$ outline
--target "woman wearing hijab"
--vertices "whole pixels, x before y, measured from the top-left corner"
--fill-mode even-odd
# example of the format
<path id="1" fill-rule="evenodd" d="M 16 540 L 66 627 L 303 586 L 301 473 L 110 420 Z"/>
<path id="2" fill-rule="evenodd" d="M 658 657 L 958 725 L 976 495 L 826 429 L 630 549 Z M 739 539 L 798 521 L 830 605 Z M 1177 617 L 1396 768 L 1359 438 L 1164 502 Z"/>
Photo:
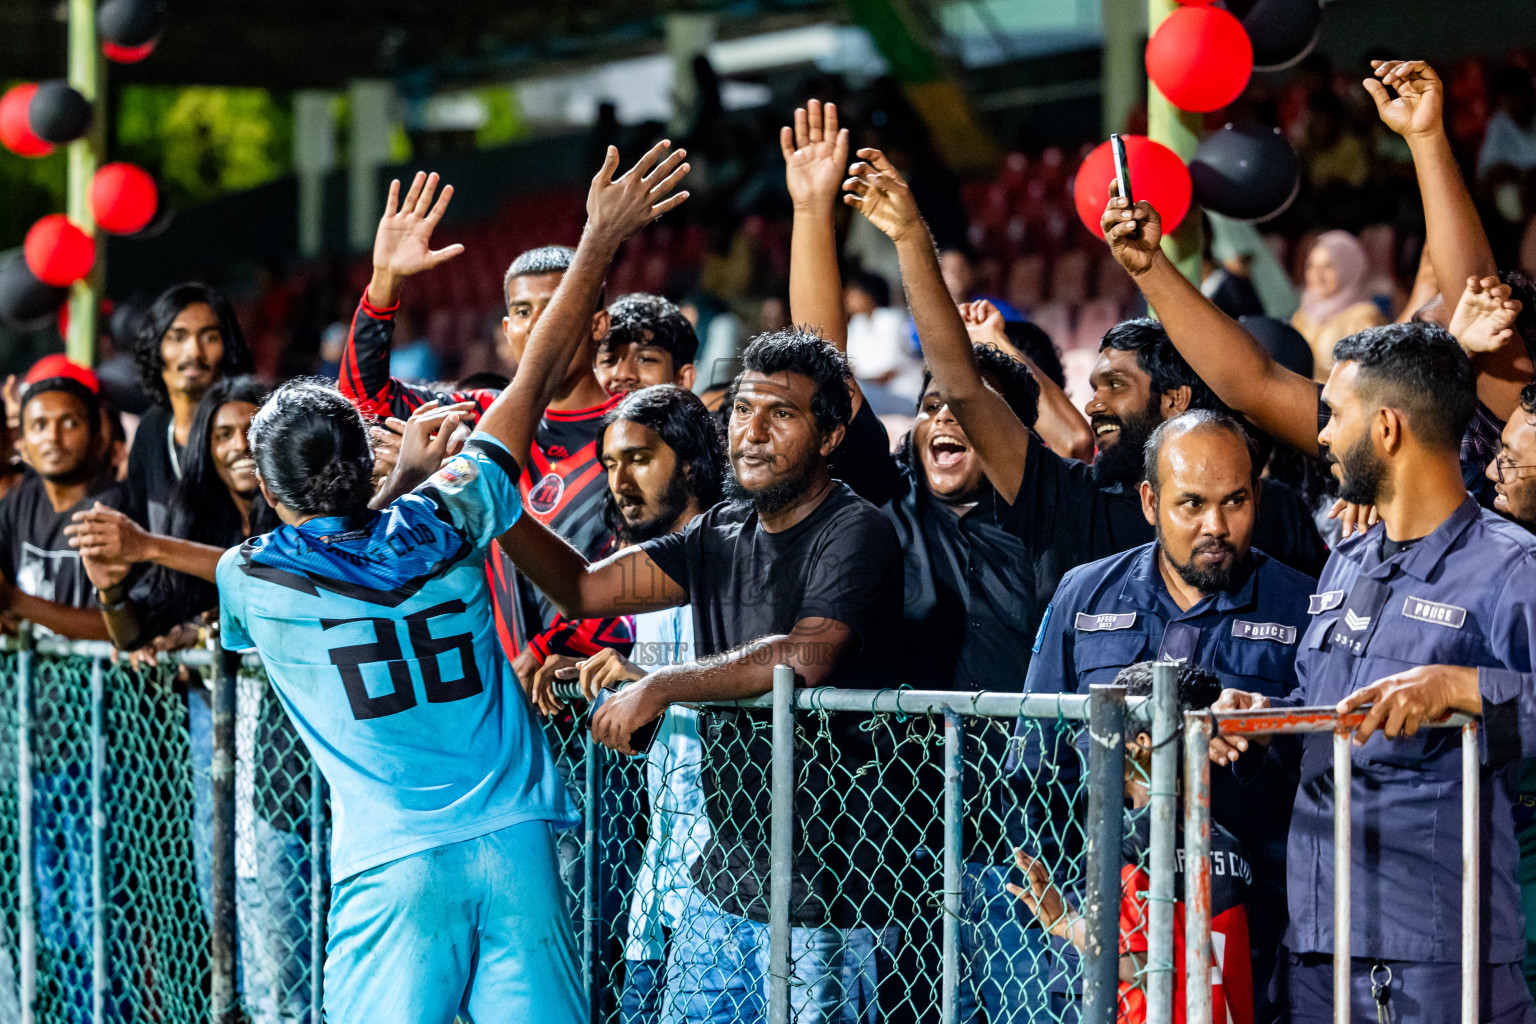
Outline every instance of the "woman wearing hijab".
<path id="1" fill-rule="evenodd" d="M 1307 258 L 1303 293 L 1300 306 L 1291 323 L 1305 338 L 1313 352 L 1313 376 L 1318 381 L 1326 381 L 1333 362 L 1332 351 L 1338 341 L 1359 331 L 1386 323 L 1385 316 L 1365 291 L 1368 262 L 1364 247 L 1350 232 L 1335 229 L 1319 236 Z"/>

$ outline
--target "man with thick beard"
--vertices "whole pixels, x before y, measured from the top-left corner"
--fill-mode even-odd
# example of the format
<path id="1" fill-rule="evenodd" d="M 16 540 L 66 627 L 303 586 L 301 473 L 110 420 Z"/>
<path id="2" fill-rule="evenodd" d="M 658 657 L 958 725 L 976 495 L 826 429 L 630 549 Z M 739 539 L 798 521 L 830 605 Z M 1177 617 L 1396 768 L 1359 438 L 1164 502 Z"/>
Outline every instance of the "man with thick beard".
<path id="1" fill-rule="evenodd" d="M 1257 515 L 1258 471 L 1250 441 L 1237 421 L 1217 412 L 1200 409 L 1156 426 L 1147 442 L 1139 494 L 1144 518 L 1155 528 L 1155 541 L 1069 571 L 1056 591 L 1039 634 L 1026 683 L 1027 693 L 1086 693 L 1091 685 L 1111 682 L 1122 669 L 1145 660 L 1187 662 L 1215 672 L 1225 686 L 1283 698 L 1292 687 L 1294 662 L 1315 581 L 1251 547 Z M 1285 920 L 1285 844 L 1295 779 L 1275 778 L 1240 792 L 1230 772 L 1214 772 L 1213 813 L 1220 824 L 1238 837 L 1256 872 L 1249 900 L 1253 976 L 1260 1010 Z M 1047 757 L 1034 740 L 1039 732 L 1021 727 L 1023 754 L 1018 780 L 1029 784 L 1042 771 L 1076 773 L 1080 767 L 1072 753 Z M 1064 996 L 1063 975 L 1054 987 Z"/>
<path id="2" fill-rule="evenodd" d="M 1357 1019 L 1382 1006 L 1401 1024 L 1456 1021 L 1461 929 L 1461 741 L 1454 731 L 1418 729 L 1450 710 L 1482 715 L 1483 780 L 1480 1020 L 1529 1024 L 1536 1016 L 1519 968 L 1524 951 L 1511 794 L 1513 760 L 1533 754 L 1531 656 L 1536 640 L 1536 537 L 1477 505 L 1463 487 L 1459 443 L 1476 401 L 1471 365 L 1451 334 L 1435 325 L 1413 323 L 1371 329 L 1340 341 L 1324 396 L 1331 415 L 1320 436 L 1345 500 L 1377 507 L 1381 525 L 1339 543 L 1308 607 L 1312 620 L 1299 642 L 1295 691 L 1283 699 L 1235 688 L 1224 693 L 1216 709 L 1294 705 L 1336 705 L 1341 714 L 1371 706 L 1354 737 L 1351 795 L 1354 822 L 1351 1002 Z M 1259 744 L 1234 737 L 1213 740 L 1212 760 L 1236 764 L 1239 776 L 1277 762 L 1301 769 L 1288 845 L 1288 957 L 1279 989 L 1296 1024 L 1332 1020 L 1334 843 L 1330 735 L 1320 734 L 1273 745 L 1268 758 L 1257 757 Z"/>
<path id="3" fill-rule="evenodd" d="M 678 703 L 734 700 L 769 693 L 775 664 L 792 666 L 799 685 L 871 688 L 885 685 L 892 630 L 900 620 L 901 556 L 893 528 L 880 511 L 831 477 L 827 465 L 851 418 L 850 371 L 843 354 L 813 334 L 792 328 L 757 338 L 743 355 L 744 369 L 728 395 L 731 477 L 726 480 L 727 498 L 677 531 L 628 548 L 594 565 L 529 515 L 501 539 L 516 564 L 569 618 L 637 614 L 691 603 L 695 646 L 691 660 L 654 670 L 609 696 L 591 718 L 594 738 L 621 753 L 634 754 L 636 733 Z M 872 792 L 880 770 L 859 772 L 876 758 L 876 739 L 854 719 L 830 718 L 831 739 L 796 752 L 803 776 L 794 796 L 798 843 L 792 873 L 792 1013 L 801 1023 L 861 1019 L 875 1002 L 873 929 L 892 923 L 886 865 L 898 862 L 890 828 L 873 825 L 886 812 L 897 818 L 893 798 Z M 770 751 L 767 711 L 710 708 L 700 713 L 706 810 L 712 834 L 696 864 L 667 957 L 662 1018 L 668 1022 L 767 1020 Z"/>
<path id="4" fill-rule="evenodd" d="M 1101 340 L 1100 355 L 1090 377 L 1092 396 L 1085 408 L 1099 449 L 1091 467 L 1060 457 L 1035 440 L 1017 453 L 1025 468 L 1012 511 L 1019 531 L 1033 538 L 1038 593 L 1053 593 L 1067 569 L 1146 543 L 1152 536 L 1137 493 L 1143 470 L 1143 446 L 1157 425 L 1196 408 L 1228 411 L 1173 346 L 1163 325 L 1151 319 L 1133 319 L 1114 326 Z M 1308 513 L 1293 491 L 1276 481 L 1265 480 L 1253 542 L 1281 562 L 1315 577 L 1327 557 L 1326 549 Z"/>
<path id="5" fill-rule="evenodd" d="M 604 897 L 607 919 L 607 901 L 629 899 L 628 929 L 625 934 L 623 987 L 618 999 L 622 1024 L 655 1024 L 660 1020 L 665 962 L 671 938 L 682 926 L 684 900 L 692 886 L 688 869 L 700 856 L 710 834 L 701 781 L 702 750 L 697 710 L 677 703 L 669 707 L 646 753 L 645 784 L 649 810 L 644 850 L 631 893 L 621 884 Z M 600 440 L 601 461 L 607 472 L 608 500 L 604 515 L 622 547 L 682 531 L 693 519 L 719 502 L 726 470 L 724 445 L 715 417 L 697 396 L 677 385 L 662 384 L 630 392 L 608 413 Z M 560 709 L 551 687 L 555 679 L 577 678 L 589 700 L 603 689 L 695 657 L 692 610 L 686 604 L 633 616 L 635 645 L 628 659 L 611 647 L 586 660 L 551 654 L 535 676 L 531 697 L 546 715 Z M 630 791 L 609 785 L 608 799 L 624 801 Z"/>

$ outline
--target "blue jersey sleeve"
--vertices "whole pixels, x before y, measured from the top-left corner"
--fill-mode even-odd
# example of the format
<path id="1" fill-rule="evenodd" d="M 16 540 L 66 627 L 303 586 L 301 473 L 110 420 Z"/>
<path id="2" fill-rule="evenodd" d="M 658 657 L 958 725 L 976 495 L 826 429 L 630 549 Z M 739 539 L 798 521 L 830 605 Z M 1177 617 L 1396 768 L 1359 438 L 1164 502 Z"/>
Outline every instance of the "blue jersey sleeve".
<path id="1" fill-rule="evenodd" d="M 244 621 L 243 576 L 236 564 L 240 557 L 240 548 L 231 548 L 221 557 L 216 570 L 216 580 L 219 593 L 220 633 L 220 644 L 226 651 L 241 651 L 251 649 L 256 645 L 249 635 Z"/>
<path id="2" fill-rule="evenodd" d="M 446 519 L 478 552 L 487 549 L 520 517 L 523 507 L 518 488 L 519 466 L 506 447 L 489 434 L 475 432 L 458 455 L 450 459 L 412 495 L 408 495 L 400 501 L 425 499 L 434 505 L 440 518 Z"/>

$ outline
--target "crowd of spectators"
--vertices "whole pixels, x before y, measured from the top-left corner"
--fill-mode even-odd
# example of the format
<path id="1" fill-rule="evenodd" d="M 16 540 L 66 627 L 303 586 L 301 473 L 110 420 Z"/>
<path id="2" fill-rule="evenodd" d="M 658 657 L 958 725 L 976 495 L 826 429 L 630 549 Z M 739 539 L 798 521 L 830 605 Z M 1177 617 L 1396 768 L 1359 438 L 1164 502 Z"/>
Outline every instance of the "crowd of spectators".
<path id="1" fill-rule="evenodd" d="M 995 183 L 959 188 L 911 118 L 887 117 L 880 130 L 813 100 L 777 136 L 789 203 L 769 194 L 760 139 L 740 135 L 706 105 L 687 156 L 658 144 L 626 175 L 610 149 L 582 207 L 547 201 L 503 239 L 494 225 L 434 238 L 452 192 L 434 173 L 392 187 L 367 273 L 322 354 L 327 378 L 265 387 L 292 355 L 247 337 L 240 312 L 204 285 L 173 285 L 140 316 L 130 347 L 149 406 L 127 439 L 105 377 L 55 356 L 39 361 L 6 396 L 12 463 L 0 505 L 0 614 L 76 638 L 109 640 L 141 661 L 209 638 L 265 656 L 275 695 L 337 794 L 378 814 L 337 816 L 327 1013 L 359 1021 L 404 998 L 429 1019 L 506 1004 L 548 1020 L 576 1019 L 568 918 L 529 895 L 510 936 L 476 922 L 499 894 L 445 922 L 413 859 L 499 834 L 483 856 L 555 862 L 522 826 L 572 820 L 532 714 L 567 715 L 554 683 L 572 678 L 591 700 L 595 740 L 646 762 L 646 853 L 620 894 L 627 938 L 617 1008 L 629 1022 L 760 1019 L 766 1014 L 769 734 L 758 714 L 691 706 L 766 693 L 776 663 L 807 685 L 1072 693 L 1114 678 L 1145 688 L 1148 660 L 1182 661 L 1185 707 L 1370 706 L 1354 757 L 1356 891 L 1351 997 L 1402 1022 L 1456 1020 L 1461 874 L 1458 822 L 1460 746 L 1417 729 L 1451 709 L 1485 716 L 1484 1020 L 1536 1021 L 1525 979 L 1514 761 L 1536 753 L 1536 543 L 1535 289 L 1519 272 L 1535 160 L 1530 69 L 1461 67 L 1446 83 L 1421 62 L 1381 61 L 1364 87 L 1315 61 L 1269 103 L 1305 158 L 1307 186 L 1289 217 L 1300 298 L 1293 318 L 1264 300 L 1249 276 L 1264 253 L 1208 254 L 1203 282 L 1188 282 L 1161 253 L 1158 211 L 1105 195 L 1105 247 L 1061 222 L 1070 171 L 1063 154 L 1013 158 Z M 1213 846 L 1231 879 L 1220 893 L 1218 1012 L 1234 1022 L 1331 1019 L 1332 783 L 1325 736 L 1292 745 L 1217 741 Z M 882 736 L 848 725 L 812 758 L 794 813 L 808 831 L 792 869 L 795 1020 L 899 1019 L 882 1000 L 886 951 L 910 925 L 893 896 L 919 835 L 873 825 L 902 818 L 893 779 L 838 772 L 891 756 Z M 1042 813 L 1074 813 L 1028 794 L 1083 770 L 1079 752 L 1021 724 L 998 800 L 1007 834 L 968 830 L 961 1007 L 965 1021 L 1075 1020 L 1081 1006 L 1071 967 L 1087 938 Z M 241 952 L 253 1016 L 286 1021 L 303 986 L 263 956 L 293 879 L 243 893 L 254 927 Z M 1465 186 L 1455 158 L 1478 87 L 1489 114 Z M 1135 770 L 1126 783 L 1128 850 L 1145 847 L 1147 787 Z M 1123 946 L 1124 1017 L 1136 1021 L 1144 947 Z M 361 623 L 376 632 L 354 647 L 295 640 Z M 194 757 L 205 757 L 206 695 L 189 696 Z M 505 963 L 547 970 L 548 991 L 531 994 Z M 417 671 L 435 729 L 401 723 L 417 706 Z M 391 690 L 363 682 L 366 659 L 388 661 Z M 1146 729 L 1127 735 L 1128 762 L 1146 768 Z M 275 300 L 247 326 L 283 334 Z M 650 221 L 693 205 L 720 207 L 693 221 Z M 458 928 L 473 936 L 474 962 L 452 960 Z M 279 849 L 295 826 L 272 814 L 267 842 Z M 1417 251 L 1407 244 L 1414 202 L 1428 230 Z M 1133 871 L 1121 917 L 1146 910 Z M 707 180 L 698 197 L 674 191 L 690 172 Z M 493 301 L 501 322 L 472 344 Z M 335 701 L 315 681 L 340 673 Z M 400 654 L 395 617 L 416 654 Z M 939 785 L 914 767 L 911 788 Z"/>

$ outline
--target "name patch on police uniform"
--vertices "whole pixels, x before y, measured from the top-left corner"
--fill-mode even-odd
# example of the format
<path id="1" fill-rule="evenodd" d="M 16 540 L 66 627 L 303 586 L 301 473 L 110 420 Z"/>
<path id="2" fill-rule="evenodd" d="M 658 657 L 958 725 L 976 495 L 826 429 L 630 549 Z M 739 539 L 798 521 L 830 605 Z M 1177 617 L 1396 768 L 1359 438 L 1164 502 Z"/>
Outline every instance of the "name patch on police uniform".
<path id="1" fill-rule="evenodd" d="M 1313 616 L 1336 608 L 1343 602 L 1344 590 L 1334 590 L 1326 592 L 1310 595 L 1308 613 Z"/>
<path id="2" fill-rule="evenodd" d="M 1259 641 L 1272 641 L 1285 645 L 1292 645 L 1296 642 L 1297 632 L 1295 627 L 1277 623 L 1259 623 L 1240 620 L 1235 620 L 1232 627 L 1231 636 L 1235 638 Z"/>
<path id="3" fill-rule="evenodd" d="M 1403 616 L 1421 621 L 1456 629 L 1463 628 L 1467 614 L 1466 609 L 1457 606 L 1421 599 L 1410 595 L 1406 597 L 1403 609 Z"/>
<path id="4" fill-rule="evenodd" d="M 1095 615 L 1079 612 L 1076 616 L 1075 624 L 1078 631 L 1085 632 L 1113 631 L 1131 628 L 1136 621 L 1137 613 L 1133 612 L 1116 614 L 1110 613 Z"/>

